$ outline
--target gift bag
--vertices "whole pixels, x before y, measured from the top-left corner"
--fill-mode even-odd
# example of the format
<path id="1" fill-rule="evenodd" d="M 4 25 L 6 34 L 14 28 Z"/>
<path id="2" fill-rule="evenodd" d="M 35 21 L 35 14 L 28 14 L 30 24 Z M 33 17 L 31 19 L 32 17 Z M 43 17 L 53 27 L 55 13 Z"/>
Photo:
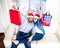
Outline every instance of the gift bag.
<path id="1" fill-rule="evenodd" d="M 52 17 L 49 13 L 49 15 L 45 14 L 43 14 L 42 17 L 41 21 L 41 25 L 46 26 L 50 26 L 51 21 Z"/>
<path id="2" fill-rule="evenodd" d="M 10 19 L 11 23 L 12 23 L 19 26 L 21 25 L 21 19 L 20 12 L 16 10 L 10 9 L 9 11 L 10 15 Z"/>

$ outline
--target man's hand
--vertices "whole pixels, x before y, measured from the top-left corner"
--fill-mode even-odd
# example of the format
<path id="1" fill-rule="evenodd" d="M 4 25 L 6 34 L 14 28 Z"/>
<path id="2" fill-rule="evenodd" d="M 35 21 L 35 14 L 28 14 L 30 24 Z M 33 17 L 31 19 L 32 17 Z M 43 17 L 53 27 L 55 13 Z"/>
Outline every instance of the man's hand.
<path id="1" fill-rule="evenodd" d="M 16 40 L 16 35 L 13 35 L 12 39 L 15 40 Z"/>
<path id="2" fill-rule="evenodd" d="M 13 41 L 16 45 L 20 42 L 17 40 L 13 40 L 12 38 L 12 43 Z"/>
<path id="3" fill-rule="evenodd" d="M 16 39 L 16 35 L 13 35 L 12 39 L 12 43 L 13 41 L 16 45 L 20 42 L 17 40 Z"/>

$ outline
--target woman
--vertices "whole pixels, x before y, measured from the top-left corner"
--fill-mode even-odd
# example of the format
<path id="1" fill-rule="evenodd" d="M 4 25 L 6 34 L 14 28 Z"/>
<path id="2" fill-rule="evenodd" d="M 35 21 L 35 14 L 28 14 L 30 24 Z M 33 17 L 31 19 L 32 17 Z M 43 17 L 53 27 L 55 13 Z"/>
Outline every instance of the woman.
<path id="1" fill-rule="evenodd" d="M 40 22 L 41 22 L 41 19 L 39 14 L 35 14 L 34 17 L 33 21 L 34 21 L 35 26 L 35 30 L 36 34 L 34 34 L 40 38 L 36 39 L 39 40 L 43 38 L 45 34 L 45 31 L 43 27 Z"/>

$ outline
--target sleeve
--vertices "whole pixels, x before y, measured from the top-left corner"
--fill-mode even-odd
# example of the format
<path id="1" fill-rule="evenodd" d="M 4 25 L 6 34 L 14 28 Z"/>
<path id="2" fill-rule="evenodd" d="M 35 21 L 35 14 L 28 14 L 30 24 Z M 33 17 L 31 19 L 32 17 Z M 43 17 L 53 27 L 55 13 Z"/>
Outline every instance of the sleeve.
<path id="1" fill-rule="evenodd" d="M 32 33 L 36 33 L 36 28 L 35 25 L 32 29 Z"/>
<path id="2" fill-rule="evenodd" d="M 22 14 L 21 16 L 21 20 L 22 24 L 26 21 L 27 21 L 27 17 L 26 19 Z"/>
<path id="3" fill-rule="evenodd" d="M 40 20 L 38 20 L 36 26 L 37 24 L 37 26 L 43 33 L 44 35 L 45 33 L 45 31 L 43 27 L 40 22 L 42 21 Z"/>

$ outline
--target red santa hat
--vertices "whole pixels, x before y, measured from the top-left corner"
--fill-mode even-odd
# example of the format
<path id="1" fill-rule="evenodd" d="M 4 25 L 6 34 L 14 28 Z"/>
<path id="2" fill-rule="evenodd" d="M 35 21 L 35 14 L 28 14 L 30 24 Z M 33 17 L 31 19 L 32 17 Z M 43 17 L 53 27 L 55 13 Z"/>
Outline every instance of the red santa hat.
<path id="1" fill-rule="evenodd" d="M 30 18 L 28 17 L 33 18 L 33 13 L 28 13 L 27 19 L 28 18 Z"/>
<path id="2" fill-rule="evenodd" d="M 39 19 L 40 18 L 40 14 L 36 14 L 35 13 L 34 18 L 38 18 Z"/>

